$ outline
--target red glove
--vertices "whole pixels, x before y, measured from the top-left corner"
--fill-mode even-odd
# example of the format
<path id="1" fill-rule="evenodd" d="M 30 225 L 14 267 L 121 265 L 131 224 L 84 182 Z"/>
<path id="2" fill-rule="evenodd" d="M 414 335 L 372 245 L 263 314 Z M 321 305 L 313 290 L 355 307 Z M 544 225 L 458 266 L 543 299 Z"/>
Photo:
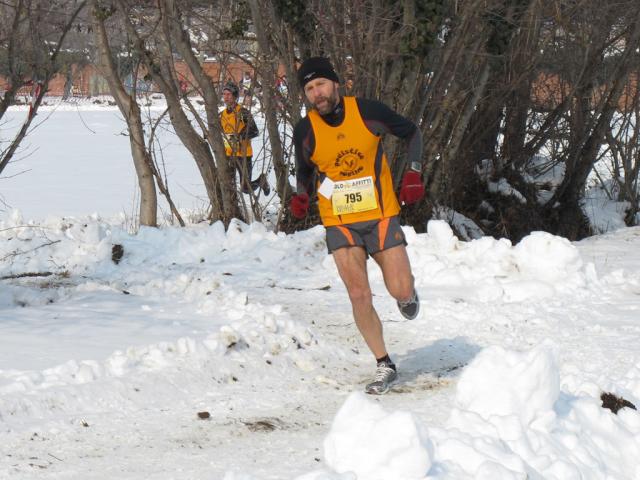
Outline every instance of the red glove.
<path id="1" fill-rule="evenodd" d="M 293 216 L 299 219 L 303 219 L 307 214 L 309 207 L 309 196 L 306 192 L 301 194 L 297 194 L 292 196 L 289 207 L 291 212 Z"/>
<path id="2" fill-rule="evenodd" d="M 404 175 L 402 181 L 399 198 L 400 202 L 409 205 L 417 202 L 423 198 L 425 194 L 425 189 L 421 179 L 421 173 L 413 170 L 408 170 Z"/>

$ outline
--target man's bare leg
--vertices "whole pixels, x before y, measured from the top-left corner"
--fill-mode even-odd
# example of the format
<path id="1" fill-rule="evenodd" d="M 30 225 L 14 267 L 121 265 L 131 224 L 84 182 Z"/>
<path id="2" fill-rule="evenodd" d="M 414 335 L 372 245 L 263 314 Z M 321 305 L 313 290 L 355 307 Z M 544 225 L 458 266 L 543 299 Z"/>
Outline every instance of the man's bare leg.
<path id="1" fill-rule="evenodd" d="M 334 250 L 333 255 L 338 271 L 347 289 L 351 301 L 354 319 L 357 326 L 369 348 L 377 359 L 387 355 L 383 337 L 383 328 L 372 302 L 372 295 L 368 278 L 366 262 L 368 258 L 363 247 L 347 247 Z"/>
<path id="2" fill-rule="evenodd" d="M 402 302 L 408 301 L 412 296 L 414 288 L 414 278 L 412 274 L 408 256 L 404 245 L 399 245 L 373 254 L 373 258 L 377 262 L 381 269 L 386 287 L 389 292 L 397 301 Z"/>

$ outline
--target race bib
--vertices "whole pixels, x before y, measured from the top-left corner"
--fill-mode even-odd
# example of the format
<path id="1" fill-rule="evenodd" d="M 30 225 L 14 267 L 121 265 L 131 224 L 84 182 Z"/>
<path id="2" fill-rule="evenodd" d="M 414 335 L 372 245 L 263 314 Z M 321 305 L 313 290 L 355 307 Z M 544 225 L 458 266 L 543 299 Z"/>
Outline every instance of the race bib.
<path id="1" fill-rule="evenodd" d="M 377 208 L 377 203 L 373 179 L 370 175 L 367 177 L 350 180 L 335 182 L 333 190 L 332 199 L 333 215 L 342 215 L 372 210 Z"/>

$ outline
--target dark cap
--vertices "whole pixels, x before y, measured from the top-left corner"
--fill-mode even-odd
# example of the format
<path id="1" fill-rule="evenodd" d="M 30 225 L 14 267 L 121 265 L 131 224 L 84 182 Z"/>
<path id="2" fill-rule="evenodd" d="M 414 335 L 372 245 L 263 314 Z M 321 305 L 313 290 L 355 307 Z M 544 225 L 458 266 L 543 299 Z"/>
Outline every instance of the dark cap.
<path id="1" fill-rule="evenodd" d="M 338 76 L 329 60 L 324 57 L 312 57 L 305 60 L 297 71 L 298 79 L 301 87 L 304 87 L 310 81 L 317 78 L 325 78 L 335 82 L 339 82 Z"/>
<path id="2" fill-rule="evenodd" d="M 231 82 L 229 82 L 223 87 L 223 92 L 226 90 L 231 92 L 234 97 L 238 98 L 239 94 L 239 89 L 237 85 Z"/>

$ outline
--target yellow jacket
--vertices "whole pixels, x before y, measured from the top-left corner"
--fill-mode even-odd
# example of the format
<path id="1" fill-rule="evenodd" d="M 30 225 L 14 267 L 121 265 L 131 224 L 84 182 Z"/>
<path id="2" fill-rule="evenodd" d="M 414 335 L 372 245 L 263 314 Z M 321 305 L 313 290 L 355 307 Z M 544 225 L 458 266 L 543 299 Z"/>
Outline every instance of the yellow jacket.
<path id="1" fill-rule="evenodd" d="M 251 113 L 245 108 L 237 104 L 230 112 L 226 107 L 220 114 L 220 120 L 224 138 L 226 155 L 229 156 L 248 157 L 253 155 L 251 144 L 251 138 L 255 138 L 258 135 L 258 131 Z"/>

